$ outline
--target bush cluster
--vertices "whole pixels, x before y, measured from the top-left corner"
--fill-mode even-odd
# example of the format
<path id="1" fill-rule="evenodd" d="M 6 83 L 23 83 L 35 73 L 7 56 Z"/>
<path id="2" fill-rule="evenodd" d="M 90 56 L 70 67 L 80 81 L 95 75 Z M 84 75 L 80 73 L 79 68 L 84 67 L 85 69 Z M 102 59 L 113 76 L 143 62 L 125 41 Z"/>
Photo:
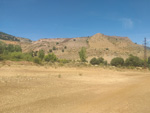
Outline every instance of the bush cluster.
<path id="1" fill-rule="evenodd" d="M 97 65 L 102 64 L 107 65 L 107 61 L 104 61 L 104 57 L 103 59 L 102 57 L 96 58 L 95 57 L 91 59 L 90 62 L 92 65 Z"/>
<path id="2" fill-rule="evenodd" d="M 131 66 L 138 67 L 142 67 L 144 63 L 140 58 L 136 56 L 130 55 L 129 58 L 128 57 L 125 61 L 125 66 Z"/>
<path id="3" fill-rule="evenodd" d="M 117 58 L 113 58 L 111 61 L 111 65 L 114 66 L 123 66 L 124 64 L 124 59 L 120 57 L 115 57 Z"/>
<path id="4" fill-rule="evenodd" d="M 134 67 L 142 67 L 144 64 L 143 59 L 142 61 L 139 57 L 131 55 L 124 61 L 124 59 L 120 57 L 113 58 L 111 61 L 111 65 L 114 66 L 121 66 Z"/>

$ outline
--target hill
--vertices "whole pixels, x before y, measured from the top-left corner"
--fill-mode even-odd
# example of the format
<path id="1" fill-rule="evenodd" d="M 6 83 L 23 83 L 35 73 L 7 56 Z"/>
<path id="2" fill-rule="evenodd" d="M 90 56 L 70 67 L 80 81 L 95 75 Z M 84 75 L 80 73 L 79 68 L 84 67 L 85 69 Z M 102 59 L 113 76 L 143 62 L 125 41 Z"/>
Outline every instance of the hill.
<path id="1" fill-rule="evenodd" d="M 27 46 L 24 46 L 23 49 L 25 52 L 31 50 L 35 51 L 39 51 L 41 49 L 45 50 L 48 54 L 49 50 L 51 50 L 60 58 L 70 59 L 75 60 L 79 59 L 79 57 L 78 53 L 82 47 L 85 47 L 87 50 L 87 55 L 89 60 L 93 57 L 103 57 L 107 60 L 109 61 L 113 58 L 119 56 L 125 58 L 126 58 L 131 54 L 143 58 L 143 47 L 140 45 L 133 43 L 128 37 L 110 36 L 109 36 L 99 33 L 96 34 L 90 37 L 85 37 L 67 38 L 61 38 L 45 39 L 41 39 L 37 41 L 35 41 L 31 43 Z M 52 49 L 55 48 L 55 50 Z"/>
<path id="2" fill-rule="evenodd" d="M 90 37 L 86 37 L 66 38 L 54 38 L 48 39 L 50 38 L 45 39 L 41 39 L 37 41 L 32 41 L 28 39 L 24 38 L 17 37 L 3 33 L 1 33 L 1 38 L 3 41 L 7 39 L 7 41 L 19 44 L 20 45 L 21 45 L 23 52 L 36 51 L 40 51 L 38 50 L 42 49 L 47 53 L 52 52 L 56 54 L 58 58 L 66 59 L 77 60 L 79 59 L 79 57 L 78 53 L 82 47 L 85 47 L 87 49 L 87 53 L 88 59 L 89 60 L 94 57 L 103 57 L 109 62 L 112 58 L 117 57 L 123 57 L 124 59 L 128 57 L 131 53 L 132 54 L 141 58 L 143 58 L 144 51 L 142 46 L 134 43 L 127 37 L 112 36 L 108 36 L 100 33 L 98 33 Z"/>

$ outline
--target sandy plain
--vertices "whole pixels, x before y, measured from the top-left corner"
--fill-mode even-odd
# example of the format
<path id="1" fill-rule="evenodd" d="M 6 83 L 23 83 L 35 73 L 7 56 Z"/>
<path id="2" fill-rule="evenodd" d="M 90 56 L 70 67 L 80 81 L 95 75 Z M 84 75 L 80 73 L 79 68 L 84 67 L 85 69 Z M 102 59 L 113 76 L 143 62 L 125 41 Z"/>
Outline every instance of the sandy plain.
<path id="1" fill-rule="evenodd" d="M 97 67 L 57 67 L 57 68 L 46 66 L 24 65 L 5 65 L 0 67 L 0 113 L 150 113 L 150 71 L 146 71 L 130 70 L 120 70 L 118 71 L 109 69 L 105 69 Z"/>

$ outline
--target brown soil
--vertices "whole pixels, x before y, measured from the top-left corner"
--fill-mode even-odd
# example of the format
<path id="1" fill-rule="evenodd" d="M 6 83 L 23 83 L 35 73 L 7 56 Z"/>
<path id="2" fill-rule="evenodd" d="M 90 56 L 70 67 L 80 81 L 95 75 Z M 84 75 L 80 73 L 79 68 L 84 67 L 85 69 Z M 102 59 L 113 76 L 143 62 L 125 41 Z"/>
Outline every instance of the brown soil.
<path id="1" fill-rule="evenodd" d="M 12 65 L 6 66 L 0 66 L 0 113 L 150 113 L 150 71 L 126 71 L 122 70 L 118 71 L 106 69 L 90 67 L 91 68 L 71 68 L 59 67 L 55 68 L 43 66 L 17 65 Z"/>

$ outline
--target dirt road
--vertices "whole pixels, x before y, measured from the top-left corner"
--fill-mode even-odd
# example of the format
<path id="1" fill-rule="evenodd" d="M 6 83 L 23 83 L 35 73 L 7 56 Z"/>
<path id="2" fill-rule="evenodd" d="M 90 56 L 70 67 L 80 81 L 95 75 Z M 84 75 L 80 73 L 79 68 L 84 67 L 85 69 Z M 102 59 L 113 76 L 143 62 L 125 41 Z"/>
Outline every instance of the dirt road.
<path id="1" fill-rule="evenodd" d="M 117 71 L 99 68 L 64 68 L 66 67 L 57 68 L 37 66 L 11 65 L 13 66 L 4 66 L 0 68 L 0 113 L 150 113 L 150 72 L 132 71 Z"/>

